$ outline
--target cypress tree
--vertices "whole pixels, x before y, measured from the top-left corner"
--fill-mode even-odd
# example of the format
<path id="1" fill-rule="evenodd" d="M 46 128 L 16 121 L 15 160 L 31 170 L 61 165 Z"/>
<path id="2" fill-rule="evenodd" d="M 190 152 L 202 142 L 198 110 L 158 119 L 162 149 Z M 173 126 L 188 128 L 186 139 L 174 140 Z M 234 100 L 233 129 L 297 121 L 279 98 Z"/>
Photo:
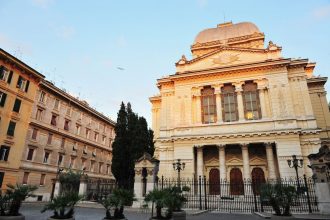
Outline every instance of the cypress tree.
<path id="1" fill-rule="evenodd" d="M 127 137 L 128 132 L 127 131 L 127 114 L 125 106 L 125 105 L 122 101 L 120 109 L 117 115 L 117 122 L 115 128 L 115 132 L 116 134 L 114 142 L 112 146 L 112 155 L 113 153 L 112 164 L 111 168 L 113 174 L 116 179 L 117 183 L 119 187 L 128 188 L 128 184 L 127 181 L 129 177 L 130 171 L 129 163 L 123 162 L 127 160 L 127 155 L 129 155 L 129 143 Z"/>

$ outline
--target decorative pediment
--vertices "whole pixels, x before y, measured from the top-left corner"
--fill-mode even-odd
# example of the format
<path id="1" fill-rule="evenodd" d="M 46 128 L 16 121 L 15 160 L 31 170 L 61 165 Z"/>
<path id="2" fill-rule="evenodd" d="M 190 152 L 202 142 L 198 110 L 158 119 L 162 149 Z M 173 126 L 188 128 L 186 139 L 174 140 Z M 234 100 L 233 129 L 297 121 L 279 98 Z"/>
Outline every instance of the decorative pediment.
<path id="1" fill-rule="evenodd" d="M 256 157 L 258 156 L 251 158 L 250 159 L 250 165 L 262 165 L 266 164 L 266 160 L 260 157 Z"/>
<path id="2" fill-rule="evenodd" d="M 210 160 L 205 161 L 205 165 L 208 166 L 218 166 L 219 164 L 219 160 L 217 158 L 213 157 L 209 159 Z"/>
<path id="3" fill-rule="evenodd" d="M 235 157 L 233 157 L 225 162 L 227 163 L 225 164 L 241 164 L 244 162 L 240 159 Z"/>
<path id="4" fill-rule="evenodd" d="M 276 50 L 263 49 L 241 48 L 227 47 L 223 47 L 202 56 L 196 58 L 189 61 L 182 62 L 182 58 L 176 64 L 177 68 L 177 72 L 182 72 L 189 71 L 206 69 L 220 67 L 236 65 L 240 64 L 251 63 L 268 60 L 269 59 L 275 59 L 280 58 L 280 49 Z"/>

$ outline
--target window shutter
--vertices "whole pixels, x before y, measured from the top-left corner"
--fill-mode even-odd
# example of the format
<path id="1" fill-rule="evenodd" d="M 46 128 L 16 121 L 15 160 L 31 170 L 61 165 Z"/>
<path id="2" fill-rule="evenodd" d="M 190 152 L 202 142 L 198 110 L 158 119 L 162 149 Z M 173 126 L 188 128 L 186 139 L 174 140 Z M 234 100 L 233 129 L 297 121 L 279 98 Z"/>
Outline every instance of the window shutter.
<path id="1" fill-rule="evenodd" d="M 10 84 L 12 79 L 13 73 L 13 71 L 10 71 L 7 81 L 8 84 Z"/>
<path id="2" fill-rule="evenodd" d="M 8 94 L 4 93 L 3 92 L 2 97 L 0 101 L 0 106 L 2 106 L 2 108 L 5 104 L 6 99 L 7 95 Z"/>
<path id="3" fill-rule="evenodd" d="M 9 153 L 10 149 L 11 148 L 7 147 L 7 150 L 4 157 L 4 161 L 8 161 Z"/>
<path id="4" fill-rule="evenodd" d="M 21 85 L 23 78 L 20 76 L 19 76 L 16 87 L 19 88 Z"/>
<path id="5" fill-rule="evenodd" d="M 30 81 L 28 80 L 27 79 L 25 90 L 25 92 L 28 92 L 29 85 Z"/>
<path id="6" fill-rule="evenodd" d="M 12 136 L 14 136 L 15 126 L 16 128 L 16 123 L 12 121 L 10 121 L 7 132 L 7 135 Z"/>
<path id="7" fill-rule="evenodd" d="M 4 177 L 4 172 L 0 172 L 0 187 L 1 189 Z"/>
<path id="8" fill-rule="evenodd" d="M 16 99 L 14 104 L 13 111 L 18 113 L 20 109 L 21 104 L 21 100 L 17 99 Z"/>

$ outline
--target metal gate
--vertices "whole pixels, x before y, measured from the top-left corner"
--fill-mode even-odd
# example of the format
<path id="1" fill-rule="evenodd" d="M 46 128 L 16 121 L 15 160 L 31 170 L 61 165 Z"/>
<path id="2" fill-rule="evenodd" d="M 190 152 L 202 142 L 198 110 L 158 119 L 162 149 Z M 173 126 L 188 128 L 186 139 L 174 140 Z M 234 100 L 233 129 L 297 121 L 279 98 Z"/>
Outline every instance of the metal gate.
<path id="1" fill-rule="evenodd" d="M 190 191 L 184 193 L 188 201 L 185 203 L 184 208 L 191 209 L 212 210 L 222 212 L 239 212 L 243 213 L 260 212 L 273 212 L 272 208 L 269 202 L 261 197 L 259 193 L 261 184 L 260 185 L 255 181 L 243 180 L 243 182 L 231 183 L 225 180 L 220 180 L 219 182 L 207 180 L 205 176 L 197 179 L 180 179 L 180 183 L 177 179 L 166 178 L 162 176 L 158 182 L 158 188 L 164 188 L 172 186 L 186 186 L 190 188 Z M 314 182 L 312 178 L 307 179 L 305 176 L 298 179 L 289 179 L 267 180 L 262 184 L 267 183 L 273 184 L 278 183 L 282 184 L 284 186 L 295 186 L 297 193 L 297 195 L 291 207 L 291 213 L 307 213 L 318 212 L 317 201 L 314 188 Z M 219 189 L 219 193 L 214 193 L 214 188 Z M 218 184 L 215 187 L 214 184 Z M 234 189 L 240 189 L 238 190 L 232 190 Z"/>
<path id="2" fill-rule="evenodd" d="M 114 189 L 116 188 L 116 184 L 114 180 L 96 179 L 88 179 L 87 182 L 87 193 L 86 199 L 90 201 L 99 201 L 105 198 L 110 194 L 111 194 Z"/>

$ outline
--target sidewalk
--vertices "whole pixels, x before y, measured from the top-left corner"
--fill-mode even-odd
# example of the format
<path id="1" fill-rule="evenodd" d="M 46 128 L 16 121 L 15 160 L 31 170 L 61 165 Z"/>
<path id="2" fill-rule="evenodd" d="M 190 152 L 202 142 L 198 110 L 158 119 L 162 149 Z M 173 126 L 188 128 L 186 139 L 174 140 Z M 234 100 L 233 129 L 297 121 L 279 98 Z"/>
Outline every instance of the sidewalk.
<path id="1" fill-rule="evenodd" d="M 304 213 L 302 214 L 292 214 L 292 217 L 296 219 L 305 220 L 309 219 L 318 220 L 330 220 L 330 215 L 326 214 L 311 213 Z M 256 212 L 255 214 L 260 217 L 267 219 L 271 219 L 272 214 L 270 213 L 262 213 Z"/>

